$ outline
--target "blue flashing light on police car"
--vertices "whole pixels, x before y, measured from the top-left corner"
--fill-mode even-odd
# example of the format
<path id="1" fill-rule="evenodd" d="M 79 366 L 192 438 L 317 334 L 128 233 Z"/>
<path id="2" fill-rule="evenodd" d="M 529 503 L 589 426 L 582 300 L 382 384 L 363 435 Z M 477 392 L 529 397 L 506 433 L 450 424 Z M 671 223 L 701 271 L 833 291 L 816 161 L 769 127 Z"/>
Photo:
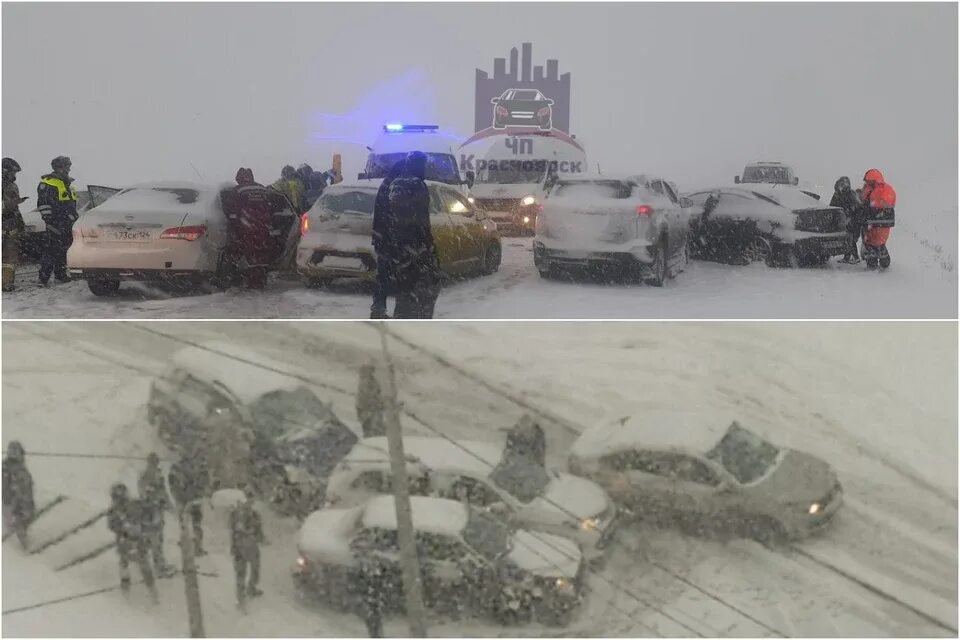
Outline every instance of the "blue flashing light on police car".
<path id="1" fill-rule="evenodd" d="M 384 131 L 388 133 L 420 132 L 427 132 L 436 131 L 439 129 L 438 125 L 412 125 L 397 123 L 389 123 L 384 125 Z"/>

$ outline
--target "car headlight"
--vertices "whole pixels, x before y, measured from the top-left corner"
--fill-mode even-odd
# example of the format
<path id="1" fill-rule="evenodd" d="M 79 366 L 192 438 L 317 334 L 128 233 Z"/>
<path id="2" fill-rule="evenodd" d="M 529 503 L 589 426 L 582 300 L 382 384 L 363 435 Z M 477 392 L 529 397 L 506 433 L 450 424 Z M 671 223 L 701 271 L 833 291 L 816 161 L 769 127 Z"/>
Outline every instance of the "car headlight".
<path id="1" fill-rule="evenodd" d="M 599 528 L 600 524 L 600 518 L 596 517 L 581 520 L 580 525 L 581 530 L 595 530 Z"/>
<path id="2" fill-rule="evenodd" d="M 822 509 L 822 505 L 816 502 L 809 505 L 808 510 L 809 515 L 815 515 L 819 513 Z"/>
<path id="3" fill-rule="evenodd" d="M 536 203 L 536 198 L 532 195 L 527 195 L 521 199 L 521 205 L 526 206 L 532 205 Z"/>
<path id="4" fill-rule="evenodd" d="M 475 198 L 472 196 L 468 196 L 467 199 L 469 203 L 474 204 L 475 202 Z"/>
<path id="5" fill-rule="evenodd" d="M 562 592 L 572 592 L 574 589 L 574 585 L 572 581 L 566 578 L 556 578 L 555 585 L 558 590 Z"/>
<path id="6" fill-rule="evenodd" d="M 528 216 L 524 216 L 523 219 L 523 223 L 525 224 L 529 224 L 530 220 L 530 217 Z"/>

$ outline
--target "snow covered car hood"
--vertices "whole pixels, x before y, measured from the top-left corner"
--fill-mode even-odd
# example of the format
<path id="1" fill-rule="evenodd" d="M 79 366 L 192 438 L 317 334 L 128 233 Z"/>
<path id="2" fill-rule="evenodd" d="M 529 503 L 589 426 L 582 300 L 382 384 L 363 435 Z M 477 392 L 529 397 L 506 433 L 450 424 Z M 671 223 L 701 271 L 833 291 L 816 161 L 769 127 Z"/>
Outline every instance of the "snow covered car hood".
<path id="1" fill-rule="evenodd" d="M 563 577 L 572 579 L 576 577 L 582 561 L 582 556 L 577 544 L 569 539 L 545 533 L 533 533 L 523 530 L 517 530 L 513 536 L 513 547 L 506 557 L 521 569 L 542 577 Z"/>
<path id="2" fill-rule="evenodd" d="M 556 475 L 547 486 L 543 496 L 536 498 L 530 505 L 540 510 L 556 512 L 566 515 L 571 513 L 582 519 L 595 517 L 600 515 L 608 509 L 610 503 L 604 489 L 592 481 L 562 472 Z"/>
<path id="3" fill-rule="evenodd" d="M 814 502 L 823 498 L 836 486 L 838 479 L 836 474 L 829 464 L 809 454 L 787 449 L 783 451 L 780 461 L 771 472 L 755 484 L 748 487 L 749 492 L 761 493 L 771 499 L 784 504 Z"/>
<path id="4" fill-rule="evenodd" d="M 541 183 L 527 183 L 509 184 L 487 183 L 475 183 L 470 190 L 470 195 L 476 198 L 489 198 L 504 199 L 521 198 L 528 195 L 532 195 L 538 198 L 542 198 L 543 188 Z"/>
<path id="5" fill-rule="evenodd" d="M 351 535 L 364 508 L 364 506 L 345 509 L 325 509 L 314 512 L 306 519 L 300 529 L 298 536 L 297 547 L 307 560 L 344 565 L 353 563 L 354 559 L 349 544 Z"/>

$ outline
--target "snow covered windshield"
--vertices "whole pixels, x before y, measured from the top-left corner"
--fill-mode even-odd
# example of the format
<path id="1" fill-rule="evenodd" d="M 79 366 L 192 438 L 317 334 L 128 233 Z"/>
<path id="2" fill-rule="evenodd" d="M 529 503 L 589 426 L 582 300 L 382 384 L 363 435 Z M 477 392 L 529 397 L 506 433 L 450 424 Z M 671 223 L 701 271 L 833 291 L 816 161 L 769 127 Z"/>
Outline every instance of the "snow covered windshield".
<path id="1" fill-rule="evenodd" d="M 707 454 L 707 458 L 718 462 L 741 483 L 746 484 L 761 478 L 776 460 L 780 450 L 753 433 L 740 427 L 734 423 L 715 448 Z"/>
<path id="2" fill-rule="evenodd" d="M 545 166 L 540 169 L 532 168 L 528 170 L 524 170 L 522 166 L 500 166 L 495 162 L 490 162 L 486 168 L 480 171 L 477 177 L 477 182 L 484 184 L 533 184 L 542 182 L 546 175 L 546 168 Z M 534 162 L 528 164 L 537 165 L 538 163 Z"/>
<path id="3" fill-rule="evenodd" d="M 742 182 L 749 183 L 761 183 L 790 184 L 788 172 L 785 167 L 747 167 L 744 171 Z"/>
<path id="4" fill-rule="evenodd" d="M 299 388 L 292 391 L 279 390 L 268 393 L 259 398 L 250 408 L 257 431 L 274 438 L 299 428 L 317 428 L 330 421 L 335 421 L 336 417 L 328 407 L 321 402 L 319 398 L 307 388 Z"/>
<path id="5" fill-rule="evenodd" d="M 499 487 L 524 503 L 530 502 L 542 494 L 551 480 L 549 473 L 541 466 L 526 456 L 517 455 L 505 458 L 490 475 L 491 480 Z"/>
<path id="6" fill-rule="evenodd" d="M 461 181 L 454 156 L 450 154 L 436 153 L 426 153 L 427 161 L 425 179 L 450 184 L 459 185 Z M 367 178 L 377 179 L 385 178 L 390 169 L 398 162 L 403 160 L 408 156 L 407 152 L 392 153 L 371 155 L 368 161 L 366 170 Z"/>
<path id="7" fill-rule="evenodd" d="M 554 192 L 554 197 L 595 198 L 608 198 L 625 199 L 630 197 L 631 189 L 629 184 L 618 181 L 608 180 L 604 181 L 592 181 L 560 182 Z"/>
<path id="8" fill-rule="evenodd" d="M 324 193 L 319 200 L 319 206 L 331 212 L 338 214 L 347 213 L 373 215 L 376 192 L 371 190 L 356 190 L 346 191 L 340 190 L 335 192 Z"/>
<path id="9" fill-rule="evenodd" d="M 462 533 L 464 540 L 473 548 L 489 560 L 493 561 L 509 549 L 510 531 L 498 518 L 487 512 L 476 508 L 470 508 L 468 522 Z"/>

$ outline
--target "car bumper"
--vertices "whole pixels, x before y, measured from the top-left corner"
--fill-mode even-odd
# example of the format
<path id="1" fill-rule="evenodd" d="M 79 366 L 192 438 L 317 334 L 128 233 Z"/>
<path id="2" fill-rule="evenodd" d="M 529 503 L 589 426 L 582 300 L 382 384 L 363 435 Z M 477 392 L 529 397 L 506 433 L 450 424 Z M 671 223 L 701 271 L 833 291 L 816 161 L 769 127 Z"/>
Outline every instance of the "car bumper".
<path id="1" fill-rule="evenodd" d="M 72 278 L 90 280 L 106 280 L 160 282 L 183 281 L 213 277 L 215 272 L 196 269 L 131 269 L 109 268 L 83 268 L 69 267 L 69 272 Z"/>
<path id="2" fill-rule="evenodd" d="M 827 256 L 842 255 L 853 251 L 854 243 L 846 233 L 834 234 L 797 239 L 793 242 L 793 246 L 796 253 L 800 255 L 823 255 Z"/>
<path id="3" fill-rule="evenodd" d="M 301 247 L 298 252 L 297 265 L 300 272 L 303 276 L 320 280 L 345 279 L 357 279 L 367 281 L 375 280 L 377 271 L 376 258 L 373 254 L 368 252 L 346 251 L 325 247 L 305 248 Z M 356 260 L 356 265 L 345 266 L 342 262 Z M 341 264 L 334 264 L 338 259 Z"/>
<path id="4" fill-rule="evenodd" d="M 843 489 L 839 486 L 830 501 L 823 508 L 820 512 L 815 515 L 805 515 L 795 520 L 792 524 L 790 534 L 794 539 L 799 539 L 814 535 L 828 527 L 832 522 L 844 502 Z"/>
<path id="5" fill-rule="evenodd" d="M 649 251 L 650 245 L 641 241 L 627 245 L 620 245 L 607 251 L 601 250 L 579 250 L 567 247 L 552 246 L 536 240 L 533 245 L 534 260 L 538 269 L 545 270 L 554 266 L 572 268 L 594 268 L 609 269 L 613 267 L 620 267 L 626 269 L 650 265 L 654 260 Z"/>

